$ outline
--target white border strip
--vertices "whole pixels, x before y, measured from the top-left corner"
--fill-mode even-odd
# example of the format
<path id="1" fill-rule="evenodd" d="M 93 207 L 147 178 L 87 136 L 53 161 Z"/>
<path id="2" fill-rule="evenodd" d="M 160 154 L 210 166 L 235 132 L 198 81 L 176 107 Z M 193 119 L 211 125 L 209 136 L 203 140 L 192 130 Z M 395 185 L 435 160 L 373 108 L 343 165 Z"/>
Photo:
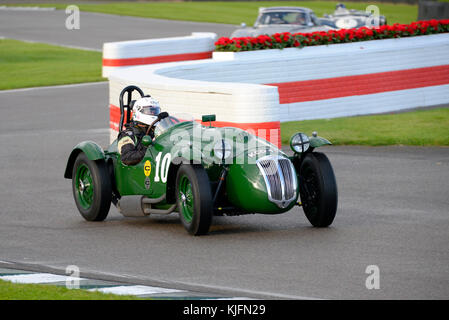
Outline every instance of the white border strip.
<path id="1" fill-rule="evenodd" d="M 34 7 L 28 6 L 29 7 L 23 6 L 25 7 L 17 6 L 0 6 L 0 10 L 3 11 L 53 11 L 57 9 L 54 7 L 44 7 L 32 6 Z"/>
<path id="2" fill-rule="evenodd" d="M 71 277 L 53 274 L 47 273 L 36 273 L 34 274 L 30 274 L 14 275 L 4 276 L 0 277 L 0 281 L 1 280 L 9 281 L 14 283 L 29 284 L 36 284 L 49 283 L 62 282 L 78 280 L 78 281 L 86 279 L 75 277 Z"/>
<path id="3" fill-rule="evenodd" d="M 171 293 L 186 292 L 184 291 L 175 289 L 171 289 L 159 287 L 146 286 L 140 285 L 133 285 L 131 286 L 117 286 L 113 287 L 99 288 L 89 289 L 90 292 L 96 291 L 108 294 L 125 295 L 134 295 L 138 296 L 156 294 L 167 293 Z"/>
<path id="4" fill-rule="evenodd" d="M 0 90 L 0 94 L 3 93 L 10 93 L 21 92 L 38 90 L 45 89 L 59 89 L 70 88 L 87 86 L 92 85 L 96 85 L 109 83 L 106 81 L 98 81 L 96 82 L 92 82 L 73 84 L 62 85 L 48 86 L 36 87 L 24 88 L 14 89 L 4 90 Z"/>
<path id="5" fill-rule="evenodd" d="M 97 48 L 92 48 L 79 46 L 71 45 L 44 41 L 46 42 L 17 38 L 13 38 L 1 37 L 0 39 L 4 40 L 5 39 L 15 40 L 27 43 L 31 43 L 44 44 L 48 45 L 61 47 L 65 48 L 81 50 L 86 51 L 102 52 L 102 50 Z"/>

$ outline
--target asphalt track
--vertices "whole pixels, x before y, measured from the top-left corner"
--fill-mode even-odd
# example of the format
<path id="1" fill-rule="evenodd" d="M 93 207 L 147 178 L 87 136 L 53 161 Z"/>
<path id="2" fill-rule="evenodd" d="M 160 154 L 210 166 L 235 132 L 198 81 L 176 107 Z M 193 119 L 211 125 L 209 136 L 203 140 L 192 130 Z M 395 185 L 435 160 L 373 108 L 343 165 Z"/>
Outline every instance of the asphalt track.
<path id="1" fill-rule="evenodd" d="M 208 236 L 192 237 L 185 232 L 176 213 L 166 217 L 123 218 L 114 207 L 105 223 L 88 223 L 81 218 L 73 201 L 70 181 L 63 178 L 66 160 L 73 146 L 84 140 L 93 140 L 104 146 L 108 143 L 107 83 L 5 91 L 0 92 L 0 204 L 0 260 L 12 262 L 39 271 L 64 270 L 67 265 L 78 265 L 83 274 L 107 280 L 128 281 L 135 283 L 260 298 L 389 299 L 449 299 L 449 148 L 393 147 L 323 147 L 333 164 L 339 188 L 339 206 L 336 219 L 332 227 L 325 229 L 312 229 L 299 207 L 279 216 L 254 215 L 216 218 Z M 380 289 L 368 290 L 365 286 L 368 265 L 378 265 L 380 272 Z M 91 46 L 86 42 L 77 45 Z"/>
<path id="2" fill-rule="evenodd" d="M 377 147 L 333 147 L 323 148 L 334 166 L 339 188 L 339 207 L 335 223 L 329 229 L 315 229 L 310 226 L 300 208 L 279 216 L 254 215 L 216 218 L 209 236 L 191 237 L 185 232 L 176 214 L 167 217 L 123 218 L 114 207 L 105 223 L 86 223 L 78 213 L 72 197 L 70 180 L 62 179 L 66 160 L 73 146 L 83 140 L 93 140 L 103 145 L 107 145 L 107 83 L 18 90 L 0 93 L 0 106 L 2 114 L 0 121 L 0 175 L 2 183 L 0 194 L 0 260 L 35 264 L 63 269 L 70 264 L 78 265 L 84 272 L 100 272 L 125 278 L 130 276 L 145 283 L 166 283 L 176 288 L 203 289 L 231 292 L 241 296 L 300 298 L 430 298 L 449 298 L 449 216 L 449 148 Z M 367 265 L 377 265 L 380 269 L 380 290 L 368 290 L 365 286 Z"/>
<path id="3" fill-rule="evenodd" d="M 80 12 L 80 30 L 68 30 L 65 25 L 68 16 L 63 10 L 45 11 L 22 11 L 0 10 L 0 37 L 31 41 L 43 42 L 60 45 L 97 50 L 101 50 L 104 42 L 183 36 L 189 35 L 193 32 L 215 32 L 219 36 L 228 36 L 238 27 L 232 25 L 208 23 L 200 23 L 181 21 L 174 21 L 112 15 L 98 13 Z"/>

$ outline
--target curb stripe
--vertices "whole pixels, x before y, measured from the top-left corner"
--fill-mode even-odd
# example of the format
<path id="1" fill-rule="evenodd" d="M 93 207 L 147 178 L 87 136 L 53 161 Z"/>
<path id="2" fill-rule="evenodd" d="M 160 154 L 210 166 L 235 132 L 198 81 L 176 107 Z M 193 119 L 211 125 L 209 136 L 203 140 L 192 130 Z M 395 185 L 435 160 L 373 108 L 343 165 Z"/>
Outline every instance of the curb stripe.
<path id="1" fill-rule="evenodd" d="M 312 80 L 278 83 L 272 83 L 267 85 L 278 87 L 280 104 L 285 104 L 328 99 L 371 94 L 410 89 L 449 84 L 449 65 L 442 65 L 440 66 L 428 67 L 395 71 L 382 72 L 369 74 Z"/>
<path id="2" fill-rule="evenodd" d="M 130 286 L 116 286 L 112 287 L 100 288 L 89 289 L 88 291 L 96 291 L 109 294 L 124 295 L 134 295 L 138 296 L 155 294 L 166 293 L 174 293 L 185 292 L 185 291 L 174 289 L 170 289 L 158 287 L 145 286 L 141 285 L 132 285 Z"/>
<path id="3" fill-rule="evenodd" d="M 75 277 L 63 276 L 54 274 L 44 273 L 36 273 L 34 274 L 28 274 L 14 275 L 4 276 L 0 277 L 0 280 L 10 281 L 14 283 L 29 284 L 39 284 L 48 283 L 63 282 L 76 280 L 80 281 L 85 279 Z"/>
<path id="4" fill-rule="evenodd" d="M 183 300 L 187 299 L 194 300 L 252 300 L 256 299 L 243 296 L 229 296 L 218 294 L 202 293 L 201 290 L 194 290 L 176 289 L 153 286 L 133 284 L 126 284 L 118 282 L 101 280 L 96 280 L 93 278 L 82 278 L 60 275 L 49 273 L 28 273 L 29 271 L 0 267 L 0 280 L 14 283 L 29 284 L 46 284 L 58 287 L 66 287 L 67 282 L 76 280 L 80 281 L 79 288 L 70 288 L 73 290 L 82 290 L 92 292 L 99 292 L 108 294 L 123 295 L 131 295 L 143 298 L 150 298 L 166 300 Z"/>
<path id="5" fill-rule="evenodd" d="M 212 51 L 206 51 L 208 52 L 191 53 L 177 54 L 171 55 L 157 56 L 147 57 L 131 58 L 115 59 L 111 59 L 103 58 L 103 66 L 108 67 L 113 67 L 130 66 L 152 64 L 170 62 L 189 60 L 193 60 L 208 59 L 212 58 Z"/>

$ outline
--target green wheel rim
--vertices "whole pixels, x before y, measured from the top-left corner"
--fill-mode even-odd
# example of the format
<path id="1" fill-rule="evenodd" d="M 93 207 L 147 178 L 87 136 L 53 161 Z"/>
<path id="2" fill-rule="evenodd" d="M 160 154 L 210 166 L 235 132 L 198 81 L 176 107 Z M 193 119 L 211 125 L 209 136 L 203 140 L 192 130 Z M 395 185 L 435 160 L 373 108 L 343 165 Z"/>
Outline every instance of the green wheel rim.
<path id="1" fill-rule="evenodd" d="M 82 164 L 77 168 L 75 181 L 76 185 L 76 192 L 79 203 L 83 209 L 89 209 L 92 205 L 93 201 L 94 189 L 92 176 L 90 170 L 86 164 Z"/>
<path id="2" fill-rule="evenodd" d="M 192 189 L 192 185 L 190 181 L 186 176 L 182 176 L 179 183 L 179 194 L 178 194 L 180 206 L 180 211 L 186 222 L 190 223 L 192 221 L 194 209 L 194 199 Z"/>

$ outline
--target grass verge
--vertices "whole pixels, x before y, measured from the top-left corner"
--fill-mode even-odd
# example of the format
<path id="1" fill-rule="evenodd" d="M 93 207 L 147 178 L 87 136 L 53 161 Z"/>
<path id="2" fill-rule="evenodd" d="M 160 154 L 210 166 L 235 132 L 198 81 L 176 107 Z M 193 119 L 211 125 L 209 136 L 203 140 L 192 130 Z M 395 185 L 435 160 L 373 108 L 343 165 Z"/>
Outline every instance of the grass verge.
<path id="1" fill-rule="evenodd" d="M 281 135 L 282 143 L 288 145 L 292 135 L 299 131 L 310 135 L 313 131 L 317 131 L 319 135 L 330 140 L 334 145 L 366 145 L 370 146 L 393 145 L 438 146 L 449 146 L 449 108 L 437 108 L 439 109 L 421 110 L 402 113 L 329 119 L 288 122 L 281 124 Z"/>
<path id="2" fill-rule="evenodd" d="M 0 83 L 0 90 L 30 87 L 56 85 L 79 83 L 99 81 L 106 80 L 101 77 L 102 53 L 68 48 L 38 43 L 31 43 L 7 39 L 0 39 L 0 72 L 2 80 Z"/>
<path id="3" fill-rule="evenodd" d="M 140 298 L 133 296 L 117 295 L 109 294 L 105 294 L 98 292 L 90 292 L 86 290 L 76 289 L 69 289 L 62 287 L 51 285 L 25 284 L 17 284 L 6 281 L 0 280 L 0 300 L 137 300 Z"/>
<path id="4" fill-rule="evenodd" d="M 202 22 L 209 22 L 231 24 L 239 24 L 244 21 L 247 25 L 253 25 L 257 16 L 259 7 L 284 6 L 299 6 L 312 8 L 319 17 L 326 13 L 333 13 L 335 6 L 339 1 L 271 1 L 267 2 L 261 1 L 235 2 L 139 2 L 87 3 L 78 3 L 74 0 L 72 4 L 77 4 L 82 11 L 98 12 L 102 13 L 141 17 Z M 418 9 L 417 5 L 385 3 L 366 1 L 368 2 L 350 2 L 344 1 L 348 8 L 361 10 L 365 10 L 367 6 L 373 4 L 378 6 L 380 10 L 380 14 L 385 15 L 389 24 L 396 23 L 409 23 L 417 20 Z M 40 6 L 55 7 L 59 9 L 65 9 L 68 4 L 32 4 Z"/>

